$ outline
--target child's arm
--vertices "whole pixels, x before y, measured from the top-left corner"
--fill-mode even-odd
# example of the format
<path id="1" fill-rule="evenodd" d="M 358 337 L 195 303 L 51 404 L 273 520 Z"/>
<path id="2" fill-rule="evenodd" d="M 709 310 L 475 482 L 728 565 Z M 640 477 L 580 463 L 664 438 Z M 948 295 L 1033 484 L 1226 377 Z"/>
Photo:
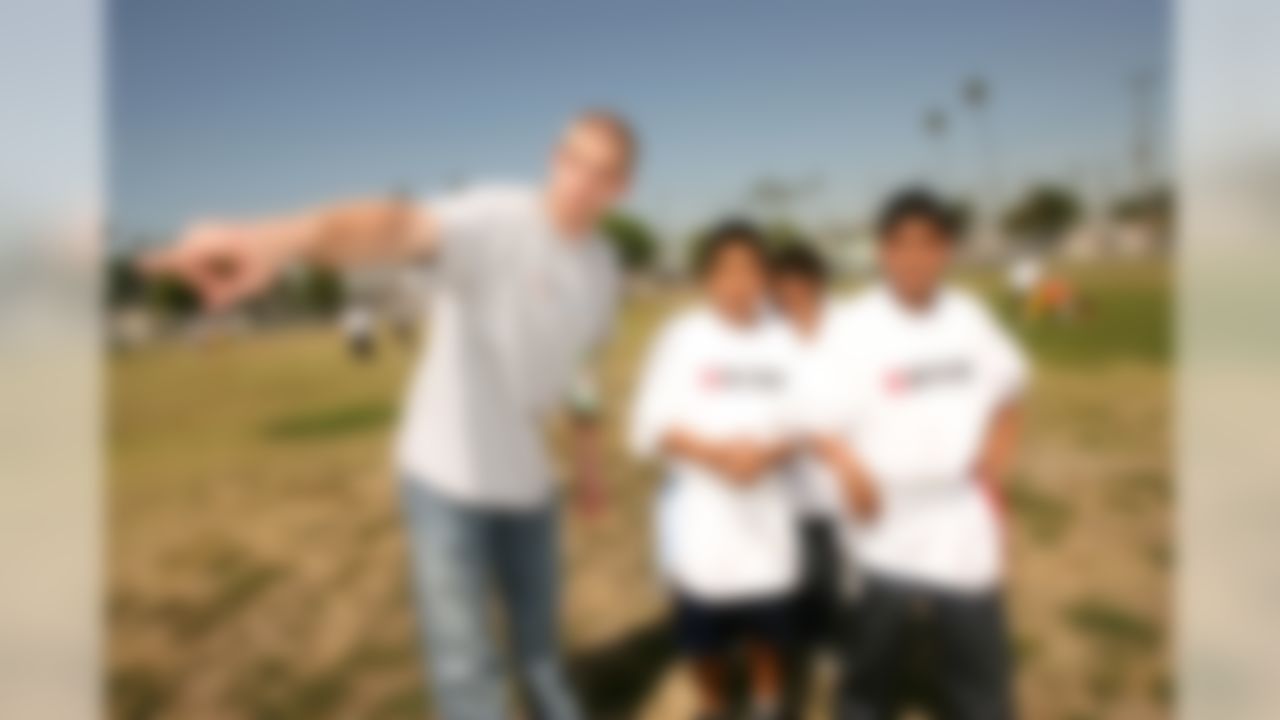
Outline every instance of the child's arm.
<path id="1" fill-rule="evenodd" d="M 756 481 L 768 467 L 782 460 L 790 451 L 789 445 L 746 440 L 716 441 L 690 431 L 684 423 L 687 411 L 682 400 L 689 390 L 689 380 L 697 365 L 696 358 L 686 357 L 687 343 L 678 326 L 668 328 L 655 343 L 646 363 L 633 410 L 629 445 L 636 455 L 642 457 L 681 458 L 708 468 L 736 484 L 746 484 Z"/>
<path id="2" fill-rule="evenodd" d="M 818 436 L 812 440 L 812 444 L 819 457 L 834 471 L 841 482 L 847 506 L 854 516 L 863 521 L 872 521 L 880 512 L 880 497 L 874 482 L 855 455 L 845 442 L 826 436 Z"/>
<path id="3" fill-rule="evenodd" d="M 988 427 L 975 468 L 975 474 L 980 482 L 988 485 L 991 490 L 997 490 L 1010 470 L 1016 451 L 1021 421 L 1021 415 L 1017 401 L 1009 401 L 1000 407 L 994 415 Z"/>
<path id="4" fill-rule="evenodd" d="M 736 484 L 749 484 L 759 478 L 769 467 L 785 458 L 790 451 L 789 447 L 781 443 L 761 443 L 743 440 L 723 442 L 714 442 L 677 428 L 665 434 L 662 445 L 664 453 L 673 457 L 678 456 L 710 468 L 723 475 Z"/>
<path id="5" fill-rule="evenodd" d="M 981 319 L 981 361 L 985 363 L 992 382 L 997 404 L 989 422 L 973 470 L 978 480 L 987 485 L 989 490 L 997 490 L 1011 467 L 1015 455 L 1020 426 L 1020 400 L 1029 381 L 1030 367 L 1026 356 L 1010 334 L 988 313 L 984 312 Z"/>

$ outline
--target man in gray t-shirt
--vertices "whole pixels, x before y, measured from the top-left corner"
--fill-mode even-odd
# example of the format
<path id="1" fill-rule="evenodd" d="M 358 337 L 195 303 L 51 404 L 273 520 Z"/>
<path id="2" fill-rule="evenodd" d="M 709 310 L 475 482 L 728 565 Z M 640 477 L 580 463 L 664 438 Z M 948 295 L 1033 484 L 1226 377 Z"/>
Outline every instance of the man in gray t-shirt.
<path id="1" fill-rule="evenodd" d="M 464 502 L 498 508 L 525 509 L 546 504 L 553 488 L 539 421 L 568 395 L 583 359 L 601 340 L 611 324 L 618 284 L 611 250 L 601 242 L 568 238 L 548 220 L 539 191 L 528 187 L 484 186 L 428 203 L 436 219 L 438 250 L 433 268 L 432 347 L 419 366 L 415 386 L 405 410 L 398 455 L 401 468 L 437 491 Z"/>
<path id="2" fill-rule="evenodd" d="M 636 141 L 627 123 L 612 112 L 592 110 L 575 117 L 557 145 L 546 181 L 539 186 L 484 186 L 417 204 L 394 198 L 343 203 L 292 216 L 253 222 L 199 225 L 186 231 L 176 244 L 145 259 L 150 272 L 177 275 L 193 285 L 210 309 L 227 308 L 266 289 L 286 266 L 301 261 L 343 266 L 367 262 L 425 262 L 432 276 L 430 349 L 420 364 L 404 411 L 397 452 L 419 612 L 439 714 L 447 720 L 497 720 L 511 715 L 506 706 L 508 684 L 488 612 L 495 597 L 506 612 L 515 656 L 539 718 L 573 720 L 581 716 L 559 660 L 557 622 L 557 537 L 552 470 L 542 443 L 542 421 L 582 385 L 579 370 L 611 324 L 619 282 L 612 258 L 594 230 L 602 217 L 626 191 L 637 156 Z M 574 402 L 575 486 L 590 508 L 599 500 L 599 436 L 589 404 Z"/>

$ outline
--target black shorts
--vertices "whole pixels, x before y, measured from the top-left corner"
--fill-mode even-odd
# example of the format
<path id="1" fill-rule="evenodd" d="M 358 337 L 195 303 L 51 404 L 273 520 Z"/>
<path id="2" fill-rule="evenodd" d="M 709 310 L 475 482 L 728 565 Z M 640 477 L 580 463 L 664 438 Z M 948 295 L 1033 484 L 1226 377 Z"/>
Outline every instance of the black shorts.
<path id="1" fill-rule="evenodd" d="M 825 519 L 807 519 L 800 527 L 804 552 L 804 570 L 802 582 L 795 596 L 794 609 L 795 618 L 794 623 L 798 640 L 808 646 L 825 645 L 834 641 L 837 612 L 839 608 L 841 581 L 845 571 L 838 549 L 838 537 L 835 522 Z"/>
<path id="2" fill-rule="evenodd" d="M 845 609 L 841 641 L 842 673 L 835 717 L 841 720 L 885 720 L 898 717 L 909 706 L 928 710 L 928 716 L 960 720 L 1010 720 L 1016 716 L 1012 693 L 1012 671 L 1003 601 L 999 592 L 961 593 L 869 576 L 860 599 Z"/>
<path id="3" fill-rule="evenodd" d="M 728 652 L 741 643 L 748 642 L 771 646 L 782 652 L 791 642 L 792 601 L 789 596 L 722 603 L 713 603 L 678 593 L 675 602 L 675 622 L 678 644 L 685 654 L 697 658 L 717 656 Z"/>

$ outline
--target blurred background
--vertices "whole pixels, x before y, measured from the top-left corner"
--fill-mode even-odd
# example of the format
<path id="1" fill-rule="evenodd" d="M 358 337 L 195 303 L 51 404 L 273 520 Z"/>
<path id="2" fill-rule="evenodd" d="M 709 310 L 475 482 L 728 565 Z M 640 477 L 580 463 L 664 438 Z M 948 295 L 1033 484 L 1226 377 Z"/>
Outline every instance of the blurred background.
<path id="1" fill-rule="evenodd" d="M 870 8 L 832 4 L 625 7 L 235 2 L 197 4 L 115 2 L 108 17 L 110 98 L 107 310 L 108 700 L 112 718 L 414 718 L 427 712 L 388 446 L 411 363 L 430 336 L 417 277 L 380 268 L 344 275 L 300 270 L 251 307 L 231 315 L 204 317 L 184 287 L 140 282 L 130 260 L 196 218 L 268 214 L 352 195 L 432 195 L 491 180 L 536 179 L 560 124 L 583 105 L 609 104 L 633 118 L 645 142 L 634 198 L 605 227 L 628 271 L 627 296 L 615 336 L 600 360 L 610 418 L 612 504 L 595 522 L 571 516 L 566 528 L 568 648 L 592 717 L 686 717 L 692 697 L 676 669 L 648 540 L 655 474 L 627 459 L 617 439 L 641 355 L 657 324 L 689 297 L 684 265 L 692 238 L 726 213 L 753 216 L 777 238 L 811 237 L 841 270 L 841 293 L 873 275 L 870 220 L 880 199 L 903 184 L 925 182 L 949 196 L 965 219 L 967 245 L 960 277 L 987 296 L 1033 353 L 1037 369 L 1022 460 L 1010 487 L 1013 610 L 1021 704 L 1030 718 L 1169 718 L 1172 704 L 1171 281 L 1177 204 L 1169 155 L 1170 17 L 1164 2 L 977 3 Z M 369 352 L 349 352 L 354 336 L 369 339 Z"/>

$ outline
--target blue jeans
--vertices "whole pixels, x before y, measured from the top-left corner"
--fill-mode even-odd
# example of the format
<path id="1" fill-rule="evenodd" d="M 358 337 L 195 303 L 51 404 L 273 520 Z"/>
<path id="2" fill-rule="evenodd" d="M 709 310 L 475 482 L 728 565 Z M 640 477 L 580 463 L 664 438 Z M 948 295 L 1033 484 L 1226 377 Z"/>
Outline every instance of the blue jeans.
<path id="1" fill-rule="evenodd" d="M 513 715 L 508 708 L 508 685 L 500 648 L 494 633 L 493 600 L 503 609 L 521 679 L 537 718 L 544 720 L 578 720 L 581 716 L 561 661 L 558 643 L 558 537 L 555 506 L 525 511 L 497 510 L 464 505 L 443 496 L 412 477 L 402 482 L 402 501 L 409 531 L 411 560 L 419 624 L 428 653 L 428 667 L 441 720 L 505 720 Z"/>

